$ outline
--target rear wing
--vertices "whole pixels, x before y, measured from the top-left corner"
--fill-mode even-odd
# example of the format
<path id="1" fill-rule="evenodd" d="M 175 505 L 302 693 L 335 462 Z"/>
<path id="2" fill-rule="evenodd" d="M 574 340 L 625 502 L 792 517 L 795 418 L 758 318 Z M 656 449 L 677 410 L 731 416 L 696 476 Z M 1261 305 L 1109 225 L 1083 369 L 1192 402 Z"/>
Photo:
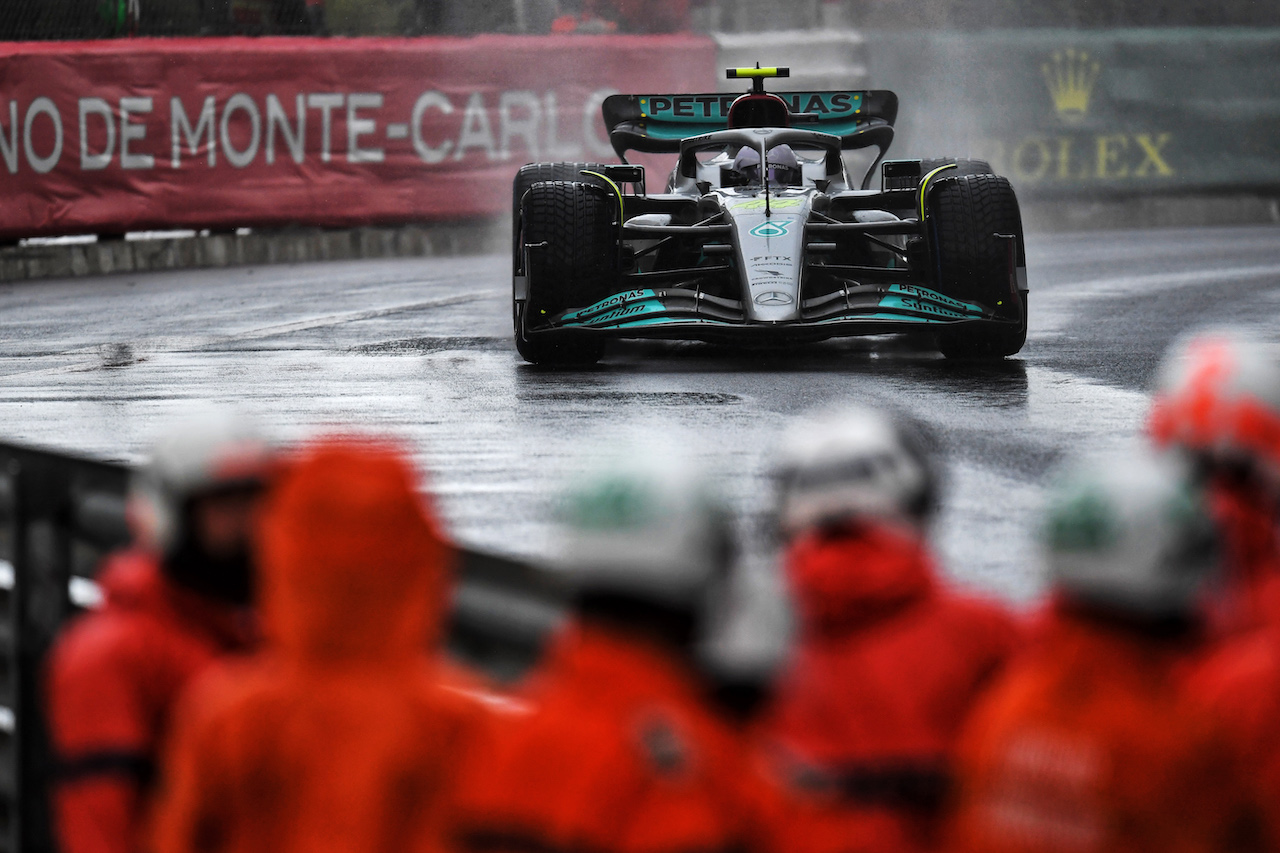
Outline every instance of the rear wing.
<path id="1" fill-rule="evenodd" d="M 603 102 L 602 112 L 614 149 L 625 162 L 625 152 L 678 153 L 681 139 L 727 128 L 730 107 L 741 93 L 709 94 L 647 95 L 611 95 Z M 895 93 L 885 90 L 810 92 L 770 92 L 786 101 L 792 116 L 793 126 L 801 126 L 842 137 L 842 148 L 888 147 L 898 108 L 898 99 Z"/>

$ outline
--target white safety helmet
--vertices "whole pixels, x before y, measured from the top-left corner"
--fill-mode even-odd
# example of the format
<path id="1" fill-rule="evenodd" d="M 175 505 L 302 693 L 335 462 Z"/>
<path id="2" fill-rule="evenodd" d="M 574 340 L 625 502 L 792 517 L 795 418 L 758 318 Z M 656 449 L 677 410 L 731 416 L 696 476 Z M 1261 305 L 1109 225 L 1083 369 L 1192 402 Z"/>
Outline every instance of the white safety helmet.
<path id="1" fill-rule="evenodd" d="M 571 483 L 560 505 L 560 518 L 564 527 L 562 552 L 558 561 L 570 588 L 578 592 L 613 593 L 675 607 L 700 607 L 709 591 L 725 577 L 733 557 L 731 515 L 708 479 L 695 466 L 677 456 L 638 447 L 595 465 Z"/>
<path id="2" fill-rule="evenodd" d="M 256 423 L 238 412 L 221 409 L 211 409 L 166 431 L 154 444 L 149 460 L 135 472 L 131 485 L 128 508 L 130 526 L 141 545 L 167 556 L 181 543 L 185 532 L 182 528 L 185 507 L 193 498 L 252 487 L 264 481 L 271 458 L 271 446 Z"/>
<path id="3" fill-rule="evenodd" d="M 1124 453 L 1095 458 L 1069 468 L 1051 490 L 1045 534 L 1051 580 L 1070 599 L 1154 618 L 1190 615 L 1218 563 L 1213 524 L 1183 459 L 1137 448 Z"/>
<path id="4" fill-rule="evenodd" d="M 571 484 L 559 509 L 565 538 L 559 562 L 569 588 L 576 593 L 624 597 L 690 613 L 696 622 L 695 658 L 705 675 L 720 685 L 765 684 L 785 659 L 791 628 L 785 586 L 772 564 L 741 566 L 736 561 L 731 512 L 706 472 L 682 456 L 639 443 L 594 466 Z"/>
<path id="5" fill-rule="evenodd" d="M 783 534 L 790 536 L 808 529 L 864 517 L 881 519 L 923 529 L 936 506 L 938 477 L 924 436 L 918 427 L 903 418 L 861 406 L 837 409 L 797 421 L 783 434 L 779 463 L 775 466 L 778 520 Z"/>
<path id="6" fill-rule="evenodd" d="M 1200 331 L 1181 338 L 1170 347 L 1158 370 L 1155 397 L 1148 429 L 1156 444 L 1181 448 L 1213 463 L 1250 466 L 1269 477 L 1272 482 L 1280 483 L 1280 360 L 1268 345 L 1243 329 L 1220 328 Z"/>

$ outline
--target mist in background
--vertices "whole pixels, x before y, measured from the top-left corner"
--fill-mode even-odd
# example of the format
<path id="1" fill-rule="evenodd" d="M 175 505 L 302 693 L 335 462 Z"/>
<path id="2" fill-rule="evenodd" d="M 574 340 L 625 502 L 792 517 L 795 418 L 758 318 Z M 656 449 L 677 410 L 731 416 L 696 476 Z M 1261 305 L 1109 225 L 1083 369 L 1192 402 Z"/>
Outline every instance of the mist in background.
<path id="1" fill-rule="evenodd" d="M 1032 226 L 1087 226 L 1101 216 L 1097 204 L 1112 206 L 1107 225 L 1280 221 L 1280 4 L 1271 0 L 799 0 L 781 4 L 771 0 L 7 0 L 0 11 L 0 40 L 222 35 L 452 36 L 488 34 L 702 34 L 714 40 L 717 67 L 762 63 L 791 66 L 792 76 L 774 87 L 793 91 L 891 89 L 902 99 L 891 158 L 967 158 L 985 160 L 1013 181 Z M 850 171 L 860 178 L 872 159 L 856 151 L 848 156 Z M 709 78 L 694 89 L 737 91 L 736 81 Z M 1171 198 L 1192 199 L 1185 222 L 1164 202 Z M 660 188 L 670 163 L 651 168 L 650 185 Z M 591 81 L 598 69 L 583 66 L 581 82 Z M 525 160 L 548 159 L 531 150 Z"/>

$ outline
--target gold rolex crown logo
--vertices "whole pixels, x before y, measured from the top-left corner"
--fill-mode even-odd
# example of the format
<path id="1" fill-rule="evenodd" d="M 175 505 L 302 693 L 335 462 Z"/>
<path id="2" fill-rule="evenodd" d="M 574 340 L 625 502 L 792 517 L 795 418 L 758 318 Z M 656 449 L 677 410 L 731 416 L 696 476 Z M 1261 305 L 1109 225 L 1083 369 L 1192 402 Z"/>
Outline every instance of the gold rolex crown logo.
<path id="1" fill-rule="evenodd" d="M 1069 49 L 1053 53 L 1052 60 L 1041 67 L 1057 112 L 1061 118 L 1069 123 L 1076 123 L 1082 120 L 1087 111 L 1091 94 L 1100 73 L 1100 64 L 1092 59 L 1086 52 Z"/>

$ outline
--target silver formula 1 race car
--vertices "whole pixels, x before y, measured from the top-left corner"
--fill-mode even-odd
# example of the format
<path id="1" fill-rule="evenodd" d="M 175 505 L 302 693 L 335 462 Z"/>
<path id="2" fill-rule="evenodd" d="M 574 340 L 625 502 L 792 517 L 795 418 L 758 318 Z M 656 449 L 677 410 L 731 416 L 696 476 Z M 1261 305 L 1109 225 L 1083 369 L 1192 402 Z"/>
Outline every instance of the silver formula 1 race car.
<path id="1" fill-rule="evenodd" d="M 525 165 L 514 181 L 513 309 L 517 350 L 528 362 L 577 366 L 596 362 L 609 338 L 656 338 L 772 344 L 812 341 L 839 336 L 909 332 L 926 333 L 947 357 L 1004 357 L 1022 349 L 1027 330 L 1027 284 L 1020 207 L 1009 182 L 978 160 L 885 160 L 899 103 L 892 91 L 765 92 L 765 78 L 790 76 L 786 68 L 729 69 L 728 77 L 752 79 L 752 91 L 742 95 L 613 95 L 603 103 L 604 118 L 621 164 L 558 163 Z M 679 155 L 663 193 L 647 193 L 645 169 L 626 160 L 631 151 Z M 862 149 L 872 163 L 860 181 L 852 181 L 843 154 Z M 879 167 L 881 188 L 868 188 Z"/>

